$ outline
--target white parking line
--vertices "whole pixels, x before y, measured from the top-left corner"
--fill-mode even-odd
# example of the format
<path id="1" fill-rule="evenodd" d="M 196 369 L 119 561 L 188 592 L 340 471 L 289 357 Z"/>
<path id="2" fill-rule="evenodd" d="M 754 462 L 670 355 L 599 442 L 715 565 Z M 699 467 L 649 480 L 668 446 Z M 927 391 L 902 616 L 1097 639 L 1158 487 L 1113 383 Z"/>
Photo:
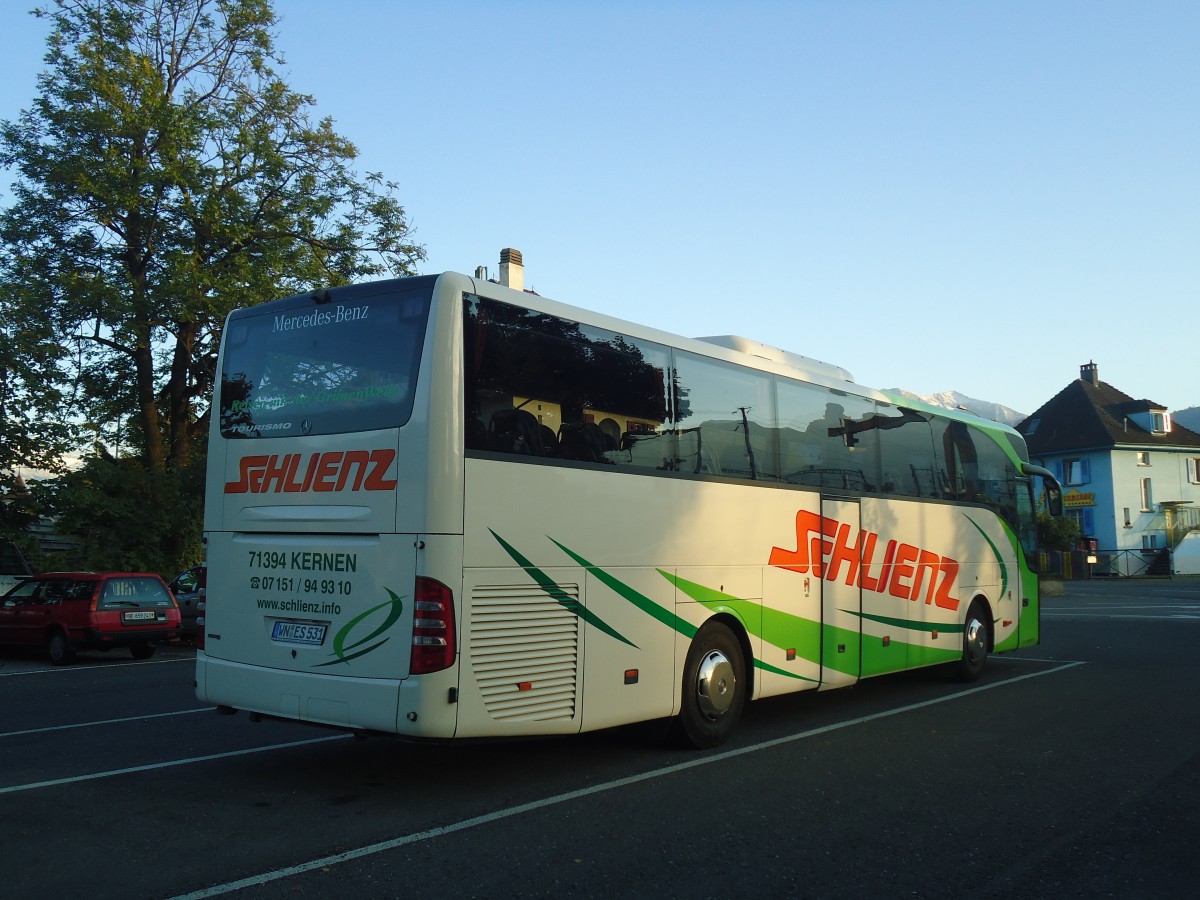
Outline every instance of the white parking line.
<path id="1" fill-rule="evenodd" d="M 1043 611 L 1043 617 L 1049 619 L 1080 619 L 1103 620 L 1146 621 L 1200 621 L 1200 613 L 1167 612 L 1171 607 L 1165 607 L 1164 611 L 1157 614 L 1147 611 L 1124 612 L 1113 609 L 1082 609 L 1062 610 L 1053 612 Z"/>
<path id="2" fill-rule="evenodd" d="M 10 677 L 40 674 L 65 674 L 96 669 L 111 669 L 130 665 L 140 666 L 186 662 L 194 665 L 194 659 L 190 657 L 171 659 L 161 659 L 108 663 L 100 665 L 85 665 L 75 664 L 67 666 L 42 667 L 26 669 L 12 672 L 0 672 L 0 677 Z"/>
<path id="3" fill-rule="evenodd" d="M 86 722 L 0 733 L 0 739 L 23 735 L 35 734 L 79 728 L 124 723 L 173 716 L 192 714 L 200 712 L 212 712 L 212 706 L 169 712 Z"/>
<path id="4" fill-rule="evenodd" d="M 1057 673 L 1086 663 L 1070 662 L 1054 668 L 972 688 L 950 695 L 818 728 L 658 769 L 507 808 L 447 825 L 403 836 L 256 875 L 176 896 L 173 900 L 197 900 L 226 894 L 388 851 L 404 846 L 489 824 L 523 814 L 635 784 L 660 778 L 872 721 L 906 713 L 1020 681 Z"/>
<path id="5" fill-rule="evenodd" d="M 318 738 L 194 757 L 120 769 L 6 787 L 0 787 L 0 795 L 81 782 L 193 764 L 206 761 L 254 754 L 269 751 L 351 738 L 352 734 L 338 734 Z"/>

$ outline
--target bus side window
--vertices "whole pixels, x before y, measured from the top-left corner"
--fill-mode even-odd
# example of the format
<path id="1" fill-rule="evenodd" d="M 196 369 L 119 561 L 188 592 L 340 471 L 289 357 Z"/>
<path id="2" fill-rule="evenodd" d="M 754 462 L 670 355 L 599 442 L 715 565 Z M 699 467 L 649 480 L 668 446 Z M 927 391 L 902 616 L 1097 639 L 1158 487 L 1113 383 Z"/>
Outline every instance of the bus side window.
<path id="1" fill-rule="evenodd" d="M 683 352 L 677 352 L 675 365 L 680 470 L 689 473 L 730 477 L 747 480 L 776 481 L 778 477 L 776 438 L 770 377 L 762 373 Z"/>
<path id="2" fill-rule="evenodd" d="M 822 488 L 832 491 L 874 492 L 879 490 L 879 432 L 875 418 L 875 404 L 864 398 L 808 384 L 779 379 L 776 388 L 779 407 L 779 434 L 782 481 Z"/>

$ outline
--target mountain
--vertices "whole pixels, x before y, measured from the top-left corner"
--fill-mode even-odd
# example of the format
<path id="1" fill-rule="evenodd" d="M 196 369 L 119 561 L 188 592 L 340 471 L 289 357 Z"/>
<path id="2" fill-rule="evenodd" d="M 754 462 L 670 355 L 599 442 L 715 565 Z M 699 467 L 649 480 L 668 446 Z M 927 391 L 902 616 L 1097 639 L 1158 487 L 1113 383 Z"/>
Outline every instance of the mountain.
<path id="1" fill-rule="evenodd" d="M 1171 414 L 1173 421 L 1194 432 L 1200 432 L 1200 406 L 1174 411 Z"/>
<path id="2" fill-rule="evenodd" d="M 1028 415 L 999 404 L 968 397 L 955 391 L 942 392 L 934 395 L 921 395 L 899 388 L 886 389 L 887 393 L 918 399 L 930 404 L 948 409 L 964 409 L 985 419 L 1013 426 L 1025 419 Z"/>

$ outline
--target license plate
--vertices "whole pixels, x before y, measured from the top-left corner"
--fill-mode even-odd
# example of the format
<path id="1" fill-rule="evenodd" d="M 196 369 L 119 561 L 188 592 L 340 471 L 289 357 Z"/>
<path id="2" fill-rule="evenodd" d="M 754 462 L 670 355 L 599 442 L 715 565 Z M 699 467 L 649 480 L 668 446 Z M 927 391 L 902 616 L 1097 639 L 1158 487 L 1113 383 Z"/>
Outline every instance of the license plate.
<path id="1" fill-rule="evenodd" d="M 152 610 L 141 610 L 137 611 L 126 611 L 122 613 L 122 620 L 125 622 L 142 622 L 155 620 L 157 616 L 157 612 Z"/>
<path id="2" fill-rule="evenodd" d="M 327 630 L 327 625 L 281 621 L 277 621 L 273 626 L 272 640 L 280 642 L 316 645 L 322 644 Z"/>

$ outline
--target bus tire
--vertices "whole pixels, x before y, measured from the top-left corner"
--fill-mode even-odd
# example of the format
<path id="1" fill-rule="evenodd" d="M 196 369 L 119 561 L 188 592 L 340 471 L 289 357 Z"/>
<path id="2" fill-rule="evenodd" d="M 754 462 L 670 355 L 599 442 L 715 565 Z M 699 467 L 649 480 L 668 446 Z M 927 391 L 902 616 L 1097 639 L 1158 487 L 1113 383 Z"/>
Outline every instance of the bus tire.
<path id="1" fill-rule="evenodd" d="M 689 649 L 684 670 L 681 709 L 675 723 L 674 735 L 678 743 L 698 749 L 707 749 L 720 745 L 729 737 L 740 718 L 746 702 L 749 684 L 745 674 L 744 656 L 741 644 L 730 628 L 719 622 L 709 622 L 698 631 Z"/>
<path id="2" fill-rule="evenodd" d="M 964 626 L 963 639 L 963 651 L 957 669 L 959 680 L 966 682 L 973 682 L 979 679 L 985 668 L 990 642 L 990 626 L 986 603 L 976 598 L 970 605 Z"/>

